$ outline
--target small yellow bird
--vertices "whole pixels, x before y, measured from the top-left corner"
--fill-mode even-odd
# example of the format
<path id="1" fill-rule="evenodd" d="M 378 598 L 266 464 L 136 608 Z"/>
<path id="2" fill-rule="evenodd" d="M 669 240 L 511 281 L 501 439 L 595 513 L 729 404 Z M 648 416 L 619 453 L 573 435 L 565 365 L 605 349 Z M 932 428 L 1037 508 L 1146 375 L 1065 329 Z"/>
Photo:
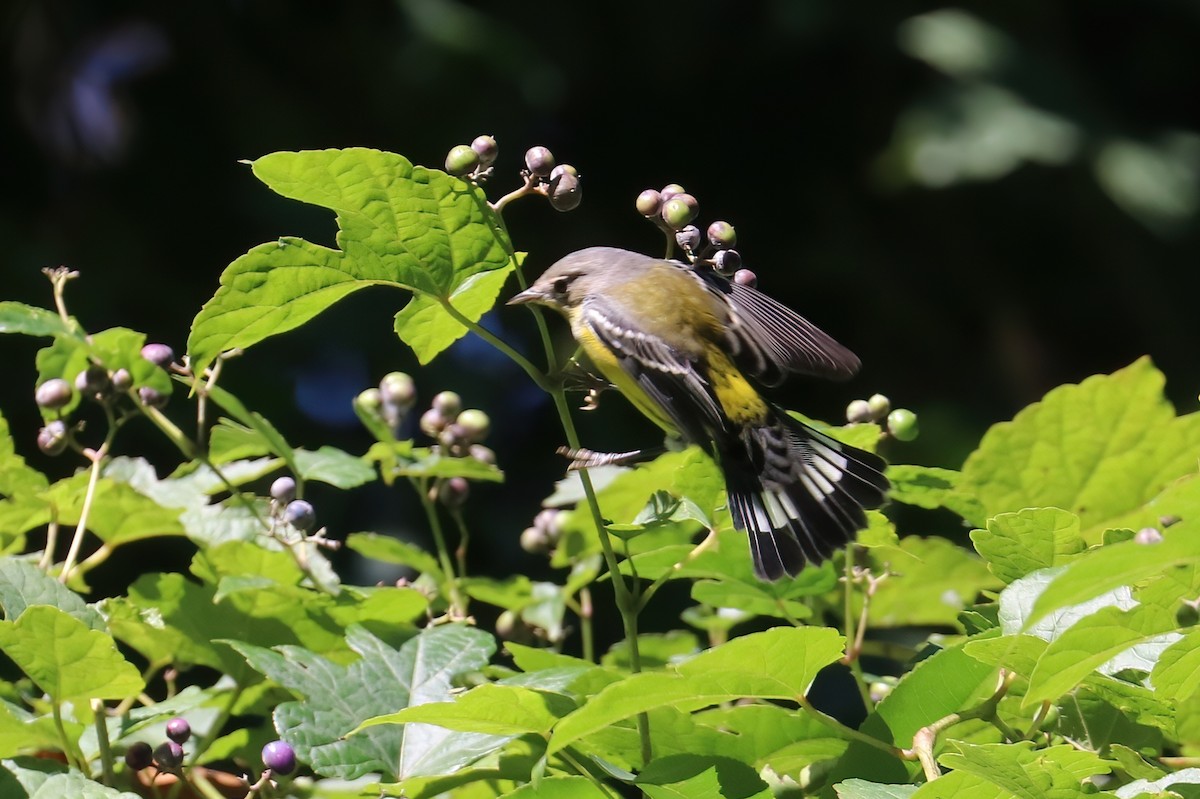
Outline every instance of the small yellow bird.
<path id="1" fill-rule="evenodd" d="M 723 469 L 733 525 L 748 533 L 755 572 L 766 581 L 799 573 L 806 563 L 821 564 L 866 525 L 864 509 L 880 507 L 889 488 L 880 456 L 846 445 L 794 419 L 760 393 L 759 386 L 778 386 L 791 372 L 845 380 L 859 369 L 859 359 L 811 323 L 755 289 L 726 279 L 707 267 L 696 267 L 615 248 L 593 247 L 564 256 L 508 304 L 539 303 L 564 313 L 580 346 L 602 374 L 642 412 L 671 436 L 703 447 Z"/>

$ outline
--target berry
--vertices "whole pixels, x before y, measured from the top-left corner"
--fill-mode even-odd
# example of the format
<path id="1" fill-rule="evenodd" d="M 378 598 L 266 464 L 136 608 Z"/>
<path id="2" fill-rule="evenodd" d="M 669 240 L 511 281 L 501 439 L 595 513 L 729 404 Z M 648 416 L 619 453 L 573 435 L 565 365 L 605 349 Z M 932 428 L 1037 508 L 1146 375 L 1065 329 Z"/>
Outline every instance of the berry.
<path id="1" fill-rule="evenodd" d="M 871 421 L 875 418 L 867 400 L 857 399 L 849 403 L 846 409 L 846 418 L 848 422 L 855 423 L 863 423 Z"/>
<path id="2" fill-rule="evenodd" d="M 676 232 L 675 237 L 676 242 L 680 248 L 689 253 L 694 252 L 698 247 L 701 241 L 701 235 L 699 229 L 694 225 L 687 225 Z"/>
<path id="3" fill-rule="evenodd" d="M 665 186 L 661 189 L 660 193 L 662 201 L 664 202 L 674 197 L 685 193 L 685 189 L 681 185 L 674 183 Z"/>
<path id="4" fill-rule="evenodd" d="M 456 393 L 452 391 L 443 391 L 434 396 L 431 403 L 431 408 L 436 411 L 444 418 L 448 420 L 457 416 L 462 411 L 462 406 L 461 397 Z"/>
<path id="5" fill-rule="evenodd" d="M 56 456 L 60 454 L 66 449 L 68 442 L 68 431 L 65 423 L 60 420 L 55 420 L 40 429 L 37 435 L 37 447 L 44 453 L 51 456 Z"/>
<path id="6" fill-rule="evenodd" d="M 550 551 L 551 547 L 551 543 L 544 530 L 540 529 L 535 526 L 524 528 L 520 536 L 520 547 L 525 551 L 531 554 L 544 554 Z"/>
<path id="7" fill-rule="evenodd" d="M 646 189 L 639 194 L 635 202 L 635 206 L 638 212 L 648 218 L 656 216 L 660 213 L 662 202 L 662 197 L 658 191 L 651 189 Z"/>
<path id="8" fill-rule="evenodd" d="M 532 628 L 511 610 L 505 610 L 496 618 L 495 629 L 496 635 L 503 640 L 519 643 L 531 643 L 534 638 Z"/>
<path id="9" fill-rule="evenodd" d="M 413 378 L 408 374 L 401 372 L 391 372 L 384 376 L 381 381 L 379 387 L 380 396 L 383 403 L 396 406 L 404 410 L 408 410 L 415 404 L 417 395 Z"/>
<path id="10" fill-rule="evenodd" d="M 733 275 L 732 279 L 735 283 L 753 288 L 757 286 L 757 276 L 752 270 L 742 268 L 737 270 Z"/>
<path id="11" fill-rule="evenodd" d="M 123 368 L 120 368 L 113 372 L 111 379 L 112 388 L 116 391 L 123 393 L 127 391 L 132 387 L 133 381 L 132 376 L 128 370 Z"/>
<path id="12" fill-rule="evenodd" d="M 525 162 L 527 168 L 533 175 L 544 178 L 549 176 L 555 167 L 555 159 L 550 150 L 543 146 L 535 146 L 526 151 Z"/>
<path id="13" fill-rule="evenodd" d="M 38 406 L 45 409 L 56 410 L 68 404 L 72 396 L 72 389 L 65 379 L 57 378 L 52 378 L 38 387 L 35 393 L 35 400 Z"/>
<path id="14" fill-rule="evenodd" d="M 887 421 L 888 430 L 894 438 L 900 441 L 910 441 L 915 439 L 919 433 L 918 420 L 915 413 L 907 409 L 900 408 L 892 411 L 888 414 Z"/>
<path id="15" fill-rule="evenodd" d="M 169 739 L 178 744 L 186 743 L 191 736 L 191 729 L 190 725 L 184 717 L 174 717 L 167 722 L 166 727 L 166 733 Z"/>
<path id="16" fill-rule="evenodd" d="M 886 396 L 879 393 L 875 393 L 867 401 L 873 419 L 882 419 L 890 413 L 891 407 L 890 399 Z"/>
<path id="17" fill-rule="evenodd" d="M 688 225 L 696 217 L 696 212 L 683 200 L 677 196 L 665 201 L 662 206 L 661 213 L 662 219 L 671 230 L 679 230 Z"/>
<path id="18" fill-rule="evenodd" d="M 146 742 L 142 741 L 138 741 L 131 744 L 126 751 L 124 757 L 126 765 L 131 769 L 135 771 L 139 771 L 151 765 L 153 761 L 153 748 Z"/>
<path id="19" fill-rule="evenodd" d="M 468 450 L 470 457 L 482 463 L 490 465 L 495 465 L 496 461 L 496 453 L 491 449 L 481 444 L 472 444 Z"/>
<path id="20" fill-rule="evenodd" d="M 164 369 L 168 368 L 175 358 L 174 352 L 170 346 L 160 343 L 148 343 L 141 350 L 141 357 L 146 360 Z"/>
<path id="21" fill-rule="evenodd" d="M 567 175 L 578 178 L 578 171 L 573 165 L 567 164 L 561 164 L 554 167 L 551 172 L 550 175 L 551 180 Z"/>
<path id="22" fill-rule="evenodd" d="M 459 176 L 467 175 L 477 167 L 480 161 L 479 155 L 471 146 L 460 144 L 452 148 L 447 155 L 445 162 L 446 171 L 452 175 Z"/>
<path id="23" fill-rule="evenodd" d="M 184 751 L 181 745 L 174 741 L 166 741 L 154 748 L 153 753 L 154 762 L 162 769 L 167 770 L 173 770 L 178 768 L 182 764 L 184 757 Z"/>
<path id="24" fill-rule="evenodd" d="M 1146 545 L 1161 543 L 1163 539 L 1162 533 L 1157 529 L 1153 527 L 1146 527 L 1139 530 L 1134 537 L 1134 541 L 1139 544 Z"/>
<path id="25" fill-rule="evenodd" d="M 1195 626 L 1200 619 L 1200 609 L 1192 602 L 1184 601 L 1177 610 L 1176 615 L 1177 626 L 1182 627 Z"/>
<path id="26" fill-rule="evenodd" d="M 437 438 L 448 423 L 447 419 L 435 408 L 431 408 L 422 414 L 419 421 L 419 429 L 426 435 L 432 438 Z"/>
<path id="27" fill-rule="evenodd" d="M 740 255 L 737 250 L 731 249 L 724 249 L 718 251 L 713 258 L 714 267 L 720 272 L 724 274 L 734 274 L 741 268 L 742 260 Z"/>
<path id="28" fill-rule="evenodd" d="M 361 410 L 374 415 L 378 414 L 382 406 L 382 395 L 380 389 L 376 388 L 369 388 L 364 390 L 355 398 L 354 402 Z"/>
<path id="29" fill-rule="evenodd" d="M 75 388 L 83 395 L 91 397 L 107 392 L 111 386 L 111 382 L 107 370 L 97 365 L 92 365 L 77 375 L 75 379 Z"/>
<path id="30" fill-rule="evenodd" d="M 446 448 L 452 456 L 461 456 L 468 445 L 467 435 L 464 429 L 456 423 L 450 423 L 444 427 L 437 437 L 439 444 Z"/>
<path id="31" fill-rule="evenodd" d="M 440 482 L 438 488 L 438 498 L 447 508 L 459 508 L 464 504 L 470 492 L 469 483 L 464 477 L 452 477 Z"/>
<path id="32" fill-rule="evenodd" d="M 736 233 L 732 225 L 727 222 L 718 220 L 710 224 L 706 233 L 709 242 L 715 247 L 725 249 L 736 246 Z"/>
<path id="33" fill-rule="evenodd" d="M 312 505 L 304 500 L 293 500 L 286 505 L 283 514 L 283 520 L 298 530 L 305 531 L 310 530 L 315 521 L 315 513 Z"/>
<path id="34" fill-rule="evenodd" d="M 551 178 L 549 200 L 552 207 L 557 211 L 564 212 L 574 210 L 582 201 L 582 192 L 579 178 L 571 174 L 564 173 L 555 178 Z"/>
<path id="35" fill-rule="evenodd" d="M 143 386 L 138 389 L 138 396 L 140 401 L 144 406 L 160 408 L 166 405 L 170 396 L 148 386 Z"/>
<path id="36" fill-rule="evenodd" d="M 276 774 L 285 776 L 292 773 L 296 767 L 296 758 L 294 750 L 289 744 L 280 740 L 274 740 L 265 745 L 262 750 L 262 759 L 264 766 Z"/>
<path id="37" fill-rule="evenodd" d="M 489 135 L 480 135 L 473 140 L 470 146 L 473 151 L 477 154 L 480 166 L 487 167 L 494 163 L 498 155 L 498 144 L 495 138 Z"/>
<path id="38" fill-rule="evenodd" d="M 273 481 L 269 490 L 270 495 L 276 502 L 283 503 L 289 503 L 295 498 L 296 486 L 295 480 L 289 476 L 282 476 Z"/>
<path id="39" fill-rule="evenodd" d="M 455 423 L 462 430 L 463 436 L 469 444 L 478 443 L 485 439 L 490 431 L 490 419 L 484 411 L 477 409 L 468 409 L 461 412 L 458 416 Z"/>

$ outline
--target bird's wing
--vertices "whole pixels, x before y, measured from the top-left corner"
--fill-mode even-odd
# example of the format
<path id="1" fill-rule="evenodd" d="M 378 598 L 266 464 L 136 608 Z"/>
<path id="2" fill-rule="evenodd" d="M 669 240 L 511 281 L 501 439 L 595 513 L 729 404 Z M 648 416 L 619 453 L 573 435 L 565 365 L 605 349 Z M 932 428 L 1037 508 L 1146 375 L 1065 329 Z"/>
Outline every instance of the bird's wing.
<path id="1" fill-rule="evenodd" d="M 593 305 L 582 310 L 584 323 L 604 347 L 614 355 L 617 365 L 635 384 L 653 404 L 659 415 L 668 418 L 686 441 L 705 443 L 711 436 L 711 431 L 723 428 L 727 423 L 708 382 L 698 369 L 695 360 L 658 337 L 649 335 L 626 323 L 614 308 Z M 638 397 L 630 397 L 636 406 L 640 404 Z M 649 408 L 642 411 L 654 417 Z"/>
<path id="2" fill-rule="evenodd" d="M 799 373 L 839 380 L 849 379 L 861 366 L 858 357 L 816 326 L 785 306 L 753 288 L 729 281 L 710 271 L 696 273 L 710 290 L 721 297 L 729 309 L 726 331 L 726 341 L 736 363 L 746 372 L 768 387 L 782 383 L 788 373 Z"/>

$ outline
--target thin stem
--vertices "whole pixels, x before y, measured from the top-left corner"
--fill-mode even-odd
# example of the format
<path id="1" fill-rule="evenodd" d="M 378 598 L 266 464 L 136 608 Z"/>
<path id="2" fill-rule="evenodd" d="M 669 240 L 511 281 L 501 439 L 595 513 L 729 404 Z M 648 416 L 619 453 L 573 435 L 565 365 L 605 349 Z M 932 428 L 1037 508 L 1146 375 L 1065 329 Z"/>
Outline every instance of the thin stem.
<path id="1" fill-rule="evenodd" d="M 570 753 L 569 747 L 562 750 L 558 754 L 566 762 L 580 775 L 586 778 L 601 792 L 607 796 L 615 796 L 611 789 L 600 781 Z"/>
<path id="2" fill-rule="evenodd" d="M 834 731 L 840 736 L 863 743 L 893 756 L 900 757 L 902 752 L 896 747 L 853 728 L 845 726 L 833 718 L 815 708 L 804 695 L 799 695 L 795 699 L 801 707 L 820 723 Z"/>
<path id="3" fill-rule="evenodd" d="M 38 564 L 38 569 L 44 572 L 48 571 L 53 564 L 54 555 L 57 545 L 57 540 L 59 529 L 57 506 L 51 503 L 50 508 L 51 517 L 47 529 L 47 537 L 46 544 Z"/>
<path id="4" fill-rule="evenodd" d="M 113 755 L 107 729 L 107 714 L 106 709 L 102 701 L 94 698 L 91 702 L 91 706 L 94 717 L 98 745 L 102 766 L 103 781 L 105 785 L 111 785 L 114 777 L 113 766 Z"/>
<path id="5" fill-rule="evenodd" d="M 91 774 L 86 762 L 82 759 L 76 756 L 76 751 L 72 746 L 64 725 L 61 712 L 61 705 L 55 700 L 52 704 L 52 715 L 56 730 L 58 734 L 63 753 L 69 763 L 84 773 L 86 777 L 90 778 Z"/>
<path id="6" fill-rule="evenodd" d="M 1001 669 L 998 675 L 998 686 L 992 695 L 975 707 L 956 713 L 949 714 L 920 729 L 914 734 L 911 748 L 902 752 L 901 756 L 910 760 L 915 759 L 919 761 L 928 781 L 941 777 L 941 771 L 935 760 L 934 753 L 938 735 L 948 728 L 966 720 L 973 719 L 994 720 L 996 708 L 1015 679 L 1015 675 Z"/>
<path id="7" fill-rule="evenodd" d="M 450 316 L 488 343 L 507 356 L 523 370 L 534 382 L 541 389 L 549 392 L 552 388 L 551 384 L 536 366 L 512 347 L 476 322 L 471 320 L 460 312 L 446 298 L 438 298 L 444 308 Z"/>
<path id="8" fill-rule="evenodd" d="M 537 180 L 532 174 L 524 174 L 525 185 L 505 195 L 495 202 L 491 204 L 494 211 L 498 214 L 511 202 L 522 197 L 532 194 L 537 193 L 533 188 L 536 184 Z"/>
<path id="9" fill-rule="evenodd" d="M 188 765 L 194 765 L 221 733 L 232 714 L 233 708 L 245 689 L 241 683 L 236 683 L 227 700 L 220 709 L 217 717 L 208 728 L 208 732 L 196 742 L 194 750 L 188 760 Z"/>
<path id="10" fill-rule="evenodd" d="M 717 529 L 709 529 L 707 536 L 683 558 L 670 569 L 661 575 L 642 591 L 640 598 L 639 611 L 644 609 L 657 591 L 671 579 L 675 573 L 692 561 L 702 553 L 712 548 L 717 542 Z"/>
<path id="11" fill-rule="evenodd" d="M 65 289 L 68 282 L 78 277 L 79 273 L 64 267 L 43 269 L 43 273 L 51 280 L 54 300 L 57 311 L 63 322 L 69 326 L 71 322 L 65 303 Z"/>
<path id="12" fill-rule="evenodd" d="M 593 612 L 593 603 L 590 588 L 585 586 L 579 591 L 580 605 L 578 615 L 580 619 L 583 657 L 587 662 L 595 662 L 594 637 L 592 620 Z"/>
<path id="13" fill-rule="evenodd" d="M 450 510 L 450 514 L 457 528 L 459 535 L 459 543 L 455 550 L 455 557 L 458 568 L 458 575 L 460 579 L 466 577 L 467 573 L 466 560 L 470 533 L 460 509 L 455 508 Z"/>
<path id="14" fill-rule="evenodd" d="M 85 450 L 85 455 L 92 461 L 87 488 L 85 494 L 78 524 L 60 573 L 59 578 L 60 582 L 65 584 L 70 578 L 82 544 L 103 461 L 106 456 L 112 433 L 110 427 L 110 433 L 98 451 Z"/>
<path id="15" fill-rule="evenodd" d="M 467 607 L 460 593 L 458 581 L 446 542 L 436 504 L 429 496 L 430 479 L 422 479 L 414 482 L 414 486 L 417 492 L 428 519 L 441 566 L 448 584 L 449 597 L 453 616 L 466 617 Z"/>

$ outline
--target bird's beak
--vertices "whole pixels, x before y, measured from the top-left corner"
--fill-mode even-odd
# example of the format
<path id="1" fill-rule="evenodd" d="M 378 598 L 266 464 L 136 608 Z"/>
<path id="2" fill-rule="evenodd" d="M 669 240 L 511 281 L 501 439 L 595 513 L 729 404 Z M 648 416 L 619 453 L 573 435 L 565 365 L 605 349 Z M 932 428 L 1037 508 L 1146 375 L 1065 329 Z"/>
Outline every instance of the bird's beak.
<path id="1" fill-rule="evenodd" d="M 545 298 L 543 292 L 536 287 L 530 287 L 512 297 L 506 304 L 509 305 L 516 305 L 540 302 Z"/>

